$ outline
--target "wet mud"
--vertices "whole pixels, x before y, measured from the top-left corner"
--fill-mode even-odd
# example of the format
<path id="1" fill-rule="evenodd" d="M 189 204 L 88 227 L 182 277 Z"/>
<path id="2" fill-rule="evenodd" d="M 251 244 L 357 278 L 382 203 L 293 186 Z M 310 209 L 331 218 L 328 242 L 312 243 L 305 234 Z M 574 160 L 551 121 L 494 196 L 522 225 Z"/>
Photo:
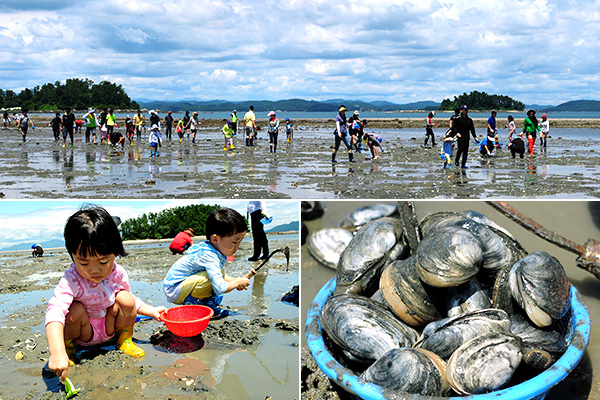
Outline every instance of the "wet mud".
<path id="1" fill-rule="evenodd" d="M 223 136 L 216 127 L 204 126 L 198 133 L 195 144 L 186 136 L 181 144 L 177 139 L 165 140 L 160 150 L 160 157 L 151 157 L 146 137 L 116 149 L 101 144 L 95 145 L 84 143 L 83 134 L 76 135 L 75 147 L 62 148 L 61 143 L 54 141 L 50 128 L 40 127 L 29 134 L 24 144 L 15 128 L 1 131 L 4 138 L 0 154 L 0 197 L 15 198 L 322 198 L 517 198 L 597 198 L 600 179 L 600 139 L 596 130 L 584 124 L 576 128 L 553 127 L 547 149 L 536 148 L 534 156 L 513 159 L 505 146 L 491 158 L 482 158 L 475 143 L 471 142 L 467 169 L 443 169 L 438 144 L 433 148 L 424 148 L 424 129 L 408 127 L 392 120 L 375 121 L 367 130 L 382 135 L 384 152 L 379 160 L 372 160 L 369 151 L 355 154 L 356 163 L 349 163 L 345 149 L 337 154 L 337 164 L 330 163 L 333 140 L 331 120 L 303 124 L 297 121 L 295 135 L 291 143 L 286 143 L 285 134 L 280 131 L 278 153 L 270 153 L 265 130 L 261 129 L 255 147 L 246 147 L 242 135 L 238 133 L 235 150 L 223 150 Z M 445 129 L 438 128 L 435 133 L 438 142 Z M 507 144 L 507 132 L 501 131 L 501 141 Z M 481 138 L 485 131 L 480 127 L 478 131 Z"/>
<path id="2" fill-rule="evenodd" d="M 233 314 L 224 319 L 210 322 L 206 330 L 195 338 L 185 339 L 171 334 L 161 321 L 143 320 L 135 324 L 134 341 L 145 350 L 146 356 L 139 361 L 114 350 L 114 343 L 78 350 L 79 363 L 69 369 L 69 378 L 82 390 L 76 398 L 87 399 L 107 398 L 116 399 L 144 398 L 199 399 L 213 399 L 298 398 L 299 354 L 299 308 L 281 301 L 282 296 L 299 283 L 298 234 L 268 235 L 272 248 L 288 245 L 291 251 L 290 268 L 287 272 L 285 258 L 274 256 L 253 278 L 249 290 L 225 295 L 223 304 Z M 0 298 L 0 399 L 65 399 L 65 394 L 58 379 L 46 366 L 49 355 L 44 330 L 44 318 L 48 300 L 52 297 L 54 288 L 71 261 L 64 249 L 48 249 L 41 258 L 34 259 L 29 252 L 0 253 Z M 180 256 L 173 256 L 168 249 L 168 241 L 127 242 L 125 247 L 129 255 L 117 261 L 127 269 L 133 292 L 149 304 L 171 307 L 162 294 L 162 281 L 169 267 Z M 238 277 L 257 265 L 245 260 L 252 252 L 252 239 L 243 242 L 234 260 L 226 266 L 228 274 Z"/>

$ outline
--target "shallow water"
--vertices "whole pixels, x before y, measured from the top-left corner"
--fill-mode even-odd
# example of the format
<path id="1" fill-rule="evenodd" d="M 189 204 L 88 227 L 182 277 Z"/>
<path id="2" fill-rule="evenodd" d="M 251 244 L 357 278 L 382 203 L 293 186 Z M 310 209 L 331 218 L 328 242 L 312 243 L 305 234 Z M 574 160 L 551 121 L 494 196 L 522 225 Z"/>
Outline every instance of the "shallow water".
<path id="1" fill-rule="evenodd" d="M 196 144 L 186 137 L 183 144 L 165 140 L 158 158 L 150 158 L 146 138 L 115 150 L 105 145 L 91 145 L 82 143 L 82 135 L 77 135 L 75 147 L 62 149 L 59 143 L 55 143 L 48 128 L 35 129 L 25 144 L 20 141 L 14 129 L 8 130 L 0 152 L 0 184 L 2 194 L 9 198 L 56 198 L 60 197 L 93 198 L 318 198 L 402 198 L 541 197 L 558 198 L 564 194 L 576 198 L 598 197 L 597 188 L 600 184 L 600 136 L 595 129 L 553 129 L 547 150 L 537 149 L 535 157 L 513 160 L 505 147 L 488 159 L 480 158 L 472 141 L 467 170 L 443 170 L 438 148 L 423 149 L 423 131 L 415 129 L 376 129 L 383 137 L 384 152 L 379 160 L 371 160 L 368 151 L 355 155 L 356 163 L 348 164 L 346 152 L 341 150 L 337 157 L 338 164 L 331 164 L 332 135 L 329 126 L 319 126 L 297 131 L 293 143 L 286 144 L 281 133 L 278 154 L 269 153 L 267 141 L 261 132 L 257 147 L 247 148 L 239 135 L 235 151 L 222 151 L 222 135 L 215 130 L 206 129 L 199 132 Z M 501 130 L 501 141 L 506 141 L 507 131 Z M 435 131 L 438 141 L 443 129 Z"/>
<path id="2" fill-rule="evenodd" d="M 583 296 L 586 305 L 589 309 L 592 327 L 589 345 L 583 359 L 569 377 L 552 390 L 548 396 L 548 400 L 574 399 L 579 400 L 600 398 L 600 334 L 596 326 L 600 321 L 600 282 L 591 274 L 576 267 L 575 255 L 548 243 L 522 228 L 483 202 L 479 201 L 465 202 L 416 201 L 416 211 L 420 218 L 430 213 L 441 211 L 477 210 L 510 231 L 527 251 L 546 251 L 558 259 L 564 267 L 571 282 Z M 534 220 L 579 244 L 584 244 L 588 238 L 600 239 L 600 203 L 575 201 L 511 201 L 510 204 Z M 325 282 L 335 275 L 335 271 L 317 263 L 311 256 L 304 245 L 302 249 L 302 294 L 301 298 L 302 314 L 302 330 L 305 322 L 305 313 L 315 295 Z M 326 202 L 326 210 L 323 218 L 305 223 L 311 232 L 324 227 L 336 226 L 345 215 L 359 206 L 364 206 L 366 202 L 356 202 Z M 305 343 L 305 337 L 303 332 L 300 339 Z"/>
<path id="3" fill-rule="evenodd" d="M 145 376 L 137 377 L 130 370 L 112 371 L 113 365 L 106 365 L 108 373 L 114 375 L 110 379 L 101 371 L 75 367 L 68 374 L 75 383 L 89 382 L 85 396 L 120 396 L 113 391 L 104 392 L 103 379 L 114 382 L 120 379 L 129 381 L 133 393 L 144 393 L 151 398 L 163 398 L 181 393 L 179 380 L 172 383 L 159 376 L 168 376 L 176 365 L 187 364 L 192 376 L 201 375 L 204 383 L 235 399 L 260 399 L 270 396 L 274 398 L 298 398 L 299 357 L 298 344 L 298 331 L 287 331 L 275 328 L 274 324 L 259 330 L 260 344 L 233 348 L 205 348 L 185 354 L 169 353 L 149 342 L 148 338 L 165 324 L 152 320 L 145 320 L 136 324 L 134 338 L 146 353 L 144 359 L 135 363 L 135 368 L 143 368 Z M 25 253 L 8 253 L 0 256 L 0 270 L 6 279 L 0 282 L 0 338 L 0 398 L 23 398 L 27 392 L 33 391 L 38 396 L 44 393 L 46 385 L 41 374 L 48 353 L 44 330 L 44 316 L 48 300 L 53 296 L 53 289 L 68 265 L 68 256 L 64 250 L 48 251 L 49 257 L 34 259 Z M 276 254 L 253 278 L 249 290 L 231 292 L 225 296 L 224 302 L 235 314 L 225 320 L 248 320 L 261 316 L 294 322 L 299 320 L 299 308 L 280 301 L 281 296 L 299 283 L 297 235 L 269 235 L 269 242 L 272 249 L 289 246 L 291 250 L 290 271 L 285 270 L 285 257 Z M 118 261 L 128 269 L 132 291 L 150 305 L 172 307 L 166 300 L 162 291 L 162 280 L 171 263 L 179 257 L 170 255 L 167 242 L 125 246 L 130 255 Z M 233 262 L 227 264 L 227 272 L 235 277 L 244 274 L 257 265 L 246 260 L 252 250 L 252 240 L 243 242 Z M 34 339 L 38 345 L 34 351 L 24 350 L 24 341 L 27 337 Z M 14 356 L 17 350 L 25 351 L 25 359 L 16 362 Z M 145 388 L 151 378 L 164 382 L 159 385 Z M 122 398 L 131 398 L 132 393 L 125 391 Z M 9 286 L 6 282 L 19 282 L 18 286 Z M 214 321 L 210 324 L 219 324 L 224 321 Z"/>

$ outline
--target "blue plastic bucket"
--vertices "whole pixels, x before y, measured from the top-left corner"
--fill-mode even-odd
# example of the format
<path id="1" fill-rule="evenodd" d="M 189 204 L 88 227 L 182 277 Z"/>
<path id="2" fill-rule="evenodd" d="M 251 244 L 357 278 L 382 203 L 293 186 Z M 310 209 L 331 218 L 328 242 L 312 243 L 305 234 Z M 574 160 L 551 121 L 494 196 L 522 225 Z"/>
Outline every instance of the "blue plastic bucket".
<path id="1" fill-rule="evenodd" d="M 561 358 L 549 368 L 533 378 L 512 387 L 486 394 L 457 397 L 435 397 L 398 393 L 394 393 L 394 400 L 422 400 L 445 399 L 462 400 L 466 399 L 479 400 L 516 400 L 543 399 L 551 389 L 566 377 L 580 361 L 588 344 L 591 326 L 589 312 L 577 290 L 571 285 L 570 298 L 572 312 L 567 334 L 568 348 Z M 332 296 L 335 286 L 335 278 L 331 278 L 320 290 L 315 297 L 307 314 L 306 326 L 307 344 L 316 362 L 322 371 L 342 388 L 360 398 L 367 400 L 386 400 L 385 389 L 380 386 L 364 381 L 352 371 L 344 367 L 335 360 L 328 350 L 324 342 L 319 318 L 325 301 Z"/>

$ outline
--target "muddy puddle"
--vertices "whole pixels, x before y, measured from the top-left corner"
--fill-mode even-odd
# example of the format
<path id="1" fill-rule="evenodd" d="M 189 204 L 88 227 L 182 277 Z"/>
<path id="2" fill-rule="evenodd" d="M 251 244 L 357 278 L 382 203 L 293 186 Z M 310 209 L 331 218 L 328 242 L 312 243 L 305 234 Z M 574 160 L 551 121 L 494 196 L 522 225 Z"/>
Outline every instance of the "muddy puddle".
<path id="1" fill-rule="evenodd" d="M 331 164 L 331 148 L 333 141 L 330 127 L 323 123 L 303 129 L 299 125 L 294 139 L 289 145 L 281 136 L 277 154 L 269 153 L 265 133 L 261 131 L 256 147 L 245 147 L 244 138 L 238 136 L 236 150 L 223 151 L 222 135 L 216 128 L 205 128 L 199 131 L 196 144 L 186 137 L 181 145 L 177 140 L 165 140 L 158 158 L 150 158 L 145 138 L 123 148 L 113 149 L 105 145 L 84 144 L 82 134 L 76 135 L 75 147 L 62 148 L 60 142 L 54 142 L 50 128 L 42 127 L 31 132 L 25 144 L 20 139 L 20 134 L 14 129 L 1 131 L 6 140 L 0 151 L 0 185 L 3 196 L 10 198 L 134 198 L 176 197 L 181 198 L 386 198 L 446 198 L 489 197 L 584 198 L 597 197 L 597 188 L 600 183 L 600 140 L 595 129 L 581 128 L 554 128 L 547 149 L 536 148 L 536 156 L 513 160 L 505 147 L 493 157 L 484 159 L 478 155 L 478 147 L 472 141 L 467 170 L 443 170 L 438 148 L 423 149 L 424 130 L 413 129 L 372 128 L 374 132 L 382 134 L 384 151 L 380 160 L 371 160 L 370 152 L 356 154 L 356 163 L 350 164 L 344 151 L 338 154 L 338 164 Z M 507 132 L 500 131 L 501 141 L 507 142 Z M 435 133 L 438 141 L 443 132 L 439 129 Z"/>
<path id="2" fill-rule="evenodd" d="M 600 334 L 596 325 L 600 319 L 600 281 L 591 274 L 577 267 L 575 261 L 576 255 L 548 243 L 518 225 L 482 201 L 467 202 L 415 201 L 417 215 L 421 218 L 428 214 L 440 211 L 451 211 L 474 210 L 479 211 L 512 233 L 528 252 L 537 251 L 545 251 L 557 258 L 566 270 L 568 278 L 582 295 L 585 303 L 589 310 L 592 327 L 588 348 L 578 366 L 548 394 L 546 400 L 561 400 L 565 399 L 580 400 L 600 398 Z M 596 202 L 530 201 L 512 201 L 508 203 L 546 227 L 580 244 L 584 244 L 589 237 L 600 241 L 600 207 Z M 302 398 L 314 400 L 321 399 L 339 399 L 338 393 L 334 391 L 329 381 L 318 368 L 306 346 L 305 334 L 302 332 Z M 302 268 L 302 285 L 301 308 L 307 310 L 319 289 L 334 275 L 335 271 L 318 263 L 310 254 L 305 245 L 301 248 Z M 343 217 L 353 210 L 367 204 L 362 202 L 325 202 L 326 208 L 324 217 L 305 223 L 310 231 L 315 231 L 321 228 L 337 226 Z M 306 316 L 304 310 L 301 323 L 303 332 Z"/>
<path id="3" fill-rule="evenodd" d="M 136 360 L 112 350 L 110 345 L 77 352 L 81 362 L 69 369 L 69 376 L 76 386 L 84 388 L 76 398 L 87 399 L 98 398 L 127 399 L 136 398 L 263 399 L 267 397 L 286 399 L 298 398 L 299 378 L 299 308 L 281 301 L 281 297 L 299 282 L 298 238 L 293 235 L 268 235 L 271 249 L 289 246 L 291 251 L 290 268 L 286 271 L 285 256 L 277 254 L 257 273 L 247 291 L 226 294 L 223 304 L 234 314 L 220 321 L 212 321 L 200 336 L 186 340 L 172 336 L 161 321 L 143 320 L 135 324 L 134 340 L 147 352 L 143 360 Z M 62 249 L 46 251 L 43 258 L 34 259 L 26 252 L 4 253 L 0 255 L 0 399 L 64 399 L 64 392 L 52 392 L 61 389 L 58 379 L 43 368 L 49 356 L 43 326 L 47 302 L 52 297 L 54 288 L 69 263 L 68 254 Z M 129 255 L 119 261 L 128 271 L 133 292 L 149 304 L 171 307 L 162 294 L 162 280 L 172 262 L 179 258 L 168 251 L 168 241 L 153 244 L 125 245 Z M 243 242 L 234 260 L 225 267 L 230 275 L 237 276 L 247 273 L 255 264 L 246 260 L 252 253 L 252 239 Z"/>

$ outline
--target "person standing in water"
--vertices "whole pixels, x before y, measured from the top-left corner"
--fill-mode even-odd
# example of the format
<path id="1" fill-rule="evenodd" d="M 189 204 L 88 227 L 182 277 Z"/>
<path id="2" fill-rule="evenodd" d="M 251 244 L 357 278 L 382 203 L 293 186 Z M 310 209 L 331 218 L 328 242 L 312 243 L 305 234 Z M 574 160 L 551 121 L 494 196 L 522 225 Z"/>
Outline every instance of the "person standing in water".
<path id="1" fill-rule="evenodd" d="M 21 131 L 23 143 L 24 142 L 26 141 L 26 137 L 29 125 L 31 125 L 32 129 L 36 129 L 33 123 L 28 115 L 28 110 L 24 109 L 22 112 L 22 116 L 18 119 L 18 126 L 20 131 Z"/>
<path id="2" fill-rule="evenodd" d="M 549 121 L 547 117 L 547 114 L 542 114 L 541 118 L 542 118 L 541 122 L 539 123 L 540 131 L 540 146 L 542 146 L 546 149 L 547 142 L 547 138 L 549 133 L 550 125 Z"/>
<path id="3" fill-rule="evenodd" d="M 172 128 L 174 119 L 173 119 L 171 110 L 170 112 L 169 110 L 163 121 L 163 123 L 165 127 L 165 135 L 169 141 L 171 140 L 172 132 Z"/>
<path id="4" fill-rule="evenodd" d="M 433 130 L 433 126 L 437 125 L 436 123 L 432 122 L 432 118 L 435 116 L 435 112 L 431 111 L 430 111 L 426 119 L 426 133 L 425 138 L 424 147 L 427 147 L 427 145 L 429 137 L 431 137 L 432 145 L 432 147 L 436 145 L 435 143 L 435 139 Z"/>
<path id="5" fill-rule="evenodd" d="M 469 134 L 471 134 L 475 140 L 476 143 L 479 143 L 476 134 L 473 121 L 468 115 L 468 108 L 465 104 L 460 107 L 460 116 L 453 121 L 453 131 L 456 132 L 457 144 L 457 149 L 455 161 L 455 165 L 460 166 L 465 169 L 468 168 L 466 164 L 468 154 L 470 137 Z"/>
<path id="6" fill-rule="evenodd" d="M 141 110 L 138 109 L 136 114 L 135 114 L 133 119 L 135 127 L 135 132 L 138 139 L 140 139 L 142 134 L 142 130 L 144 126 L 145 122 L 144 117 L 141 113 Z"/>
<path id="7" fill-rule="evenodd" d="M 269 120 L 268 125 L 269 142 L 270 148 L 270 152 L 276 152 L 277 146 L 278 133 L 279 125 L 279 120 L 276 116 L 276 114 L 273 110 L 268 113 Z"/>
<path id="8" fill-rule="evenodd" d="M 254 112 L 254 107 L 251 105 L 248 112 L 244 116 L 245 126 L 246 142 L 246 146 L 254 146 L 254 143 L 253 143 L 256 130 L 256 125 L 255 120 L 256 118 Z"/>
<path id="9" fill-rule="evenodd" d="M 355 162 L 352 151 L 351 145 L 348 139 L 347 120 L 345 114 L 347 108 L 343 105 L 341 105 L 338 110 L 338 114 L 335 118 L 336 128 L 334 132 L 335 142 L 334 148 L 332 154 L 332 163 L 336 163 L 336 153 L 339 148 L 341 143 L 344 143 L 348 151 L 349 162 Z"/>
<path id="10" fill-rule="evenodd" d="M 536 114 L 534 110 L 529 110 L 527 113 L 527 118 L 525 118 L 522 133 L 527 136 L 528 147 L 530 155 L 534 155 L 533 151 L 536 139 L 536 132 L 540 130 L 537 119 L 535 115 Z"/>
<path id="11" fill-rule="evenodd" d="M 68 135 L 71 141 L 71 147 L 75 146 L 74 145 L 74 137 L 75 115 L 71 111 L 71 107 L 67 107 L 63 115 L 62 119 L 63 133 L 62 137 L 63 139 L 63 143 L 62 148 L 66 147 L 66 141 Z"/>

